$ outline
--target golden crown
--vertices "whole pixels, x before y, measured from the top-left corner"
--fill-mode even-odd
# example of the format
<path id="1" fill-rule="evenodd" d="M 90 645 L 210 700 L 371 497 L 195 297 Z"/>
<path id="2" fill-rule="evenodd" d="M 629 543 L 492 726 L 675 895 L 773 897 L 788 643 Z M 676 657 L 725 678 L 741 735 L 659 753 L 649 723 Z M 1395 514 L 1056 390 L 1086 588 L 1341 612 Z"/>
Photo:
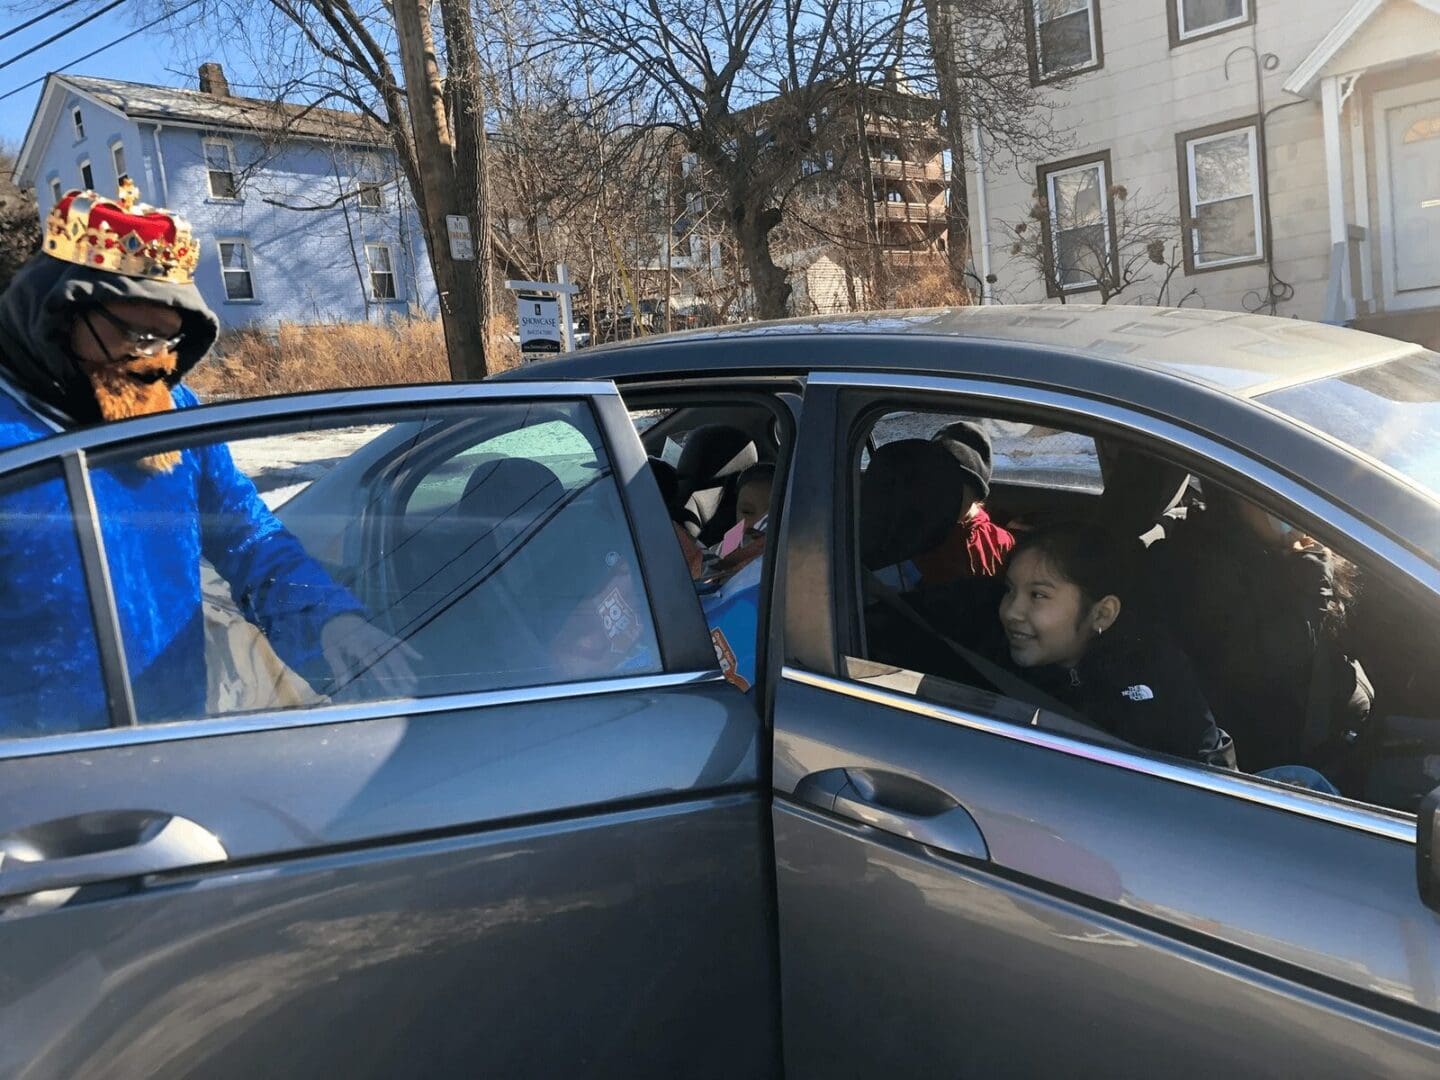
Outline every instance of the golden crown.
<path id="1" fill-rule="evenodd" d="M 120 178 L 117 199 L 110 199 L 91 191 L 72 190 L 62 197 L 48 215 L 43 251 L 55 258 L 96 269 L 134 277 L 183 284 L 191 284 L 199 255 L 190 225 L 169 212 L 138 202 L 139 191 L 127 175 Z"/>

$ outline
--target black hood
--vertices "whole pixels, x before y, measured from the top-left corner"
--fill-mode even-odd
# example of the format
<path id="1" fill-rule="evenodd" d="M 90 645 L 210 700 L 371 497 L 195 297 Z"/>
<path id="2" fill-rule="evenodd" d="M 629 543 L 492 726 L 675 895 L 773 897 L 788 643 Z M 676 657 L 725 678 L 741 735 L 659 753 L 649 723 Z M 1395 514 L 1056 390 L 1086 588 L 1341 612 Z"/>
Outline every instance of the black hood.
<path id="1" fill-rule="evenodd" d="M 92 386 L 77 364 L 69 347 L 68 337 L 75 310 L 109 300 L 150 302 L 173 308 L 181 314 L 183 335 L 176 382 L 206 355 L 218 336 L 219 324 L 193 284 L 182 285 L 127 276 L 80 266 L 39 252 L 20 269 L 0 297 L 0 375 L 67 427 L 97 422 L 102 419 Z"/>

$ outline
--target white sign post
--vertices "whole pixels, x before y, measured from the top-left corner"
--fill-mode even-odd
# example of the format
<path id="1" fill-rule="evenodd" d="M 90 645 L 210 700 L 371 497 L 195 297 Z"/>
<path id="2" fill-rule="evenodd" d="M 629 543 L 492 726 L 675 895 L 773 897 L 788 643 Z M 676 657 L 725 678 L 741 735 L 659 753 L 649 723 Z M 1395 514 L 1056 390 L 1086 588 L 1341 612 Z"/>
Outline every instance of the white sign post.
<path id="1" fill-rule="evenodd" d="M 506 280 L 505 287 L 516 293 L 520 348 L 522 360 L 574 350 L 572 295 L 579 289 L 569 282 L 568 267 L 563 264 L 557 267 L 558 283 Z"/>

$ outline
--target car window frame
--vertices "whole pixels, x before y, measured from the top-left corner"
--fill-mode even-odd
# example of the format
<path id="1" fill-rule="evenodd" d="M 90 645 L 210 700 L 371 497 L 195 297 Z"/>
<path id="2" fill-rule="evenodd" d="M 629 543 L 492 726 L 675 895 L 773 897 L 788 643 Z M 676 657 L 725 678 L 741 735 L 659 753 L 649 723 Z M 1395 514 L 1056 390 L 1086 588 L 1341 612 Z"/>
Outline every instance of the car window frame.
<path id="1" fill-rule="evenodd" d="M 0 740 L 0 760 L 241 733 L 353 722 L 400 715 L 413 716 L 546 700 L 723 681 L 687 571 L 643 451 L 614 383 L 599 381 L 519 381 L 500 384 L 441 384 L 299 394 L 198 406 L 57 434 L 0 452 L 0 480 L 56 469 L 65 481 L 68 505 L 76 525 L 101 662 L 101 680 L 111 701 L 111 725 L 86 731 Z M 180 445 L 255 436 L 300 417 L 343 425 L 348 417 L 406 413 L 429 405 L 452 411 L 489 402 L 537 401 L 579 401 L 589 407 L 614 479 L 631 534 L 661 657 L 660 672 L 397 700 L 331 704 L 157 723 L 137 723 L 117 611 L 104 555 L 104 544 L 89 492 L 89 457 L 109 458 L 139 452 L 159 437 Z"/>
<path id="2" fill-rule="evenodd" d="M 1151 754 L 1108 747 L 1051 730 L 1018 724 L 865 685 L 846 676 L 847 650 L 858 639 L 858 519 L 851 509 L 850 450 L 877 409 L 935 407 L 937 411 L 978 413 L 1036 411 L 1038 419 L 1092 433 L 1151 444 L 1181 465 L 1229 484 L 1242 495 L 1285 508 L 1287 518 L 1321 540 L 1338 535 L 1347 538 L 1346 547 L 1365 552 L 1366 568 L 1419 589 L 1440 611 L 1440 571 L 1342 506 L 1292 477 L 1203 432 L 1094 394 L 989 379 L 848 371 L 816 371 L 808 378 L 806 419 L 810 437 L 803 430 L 792 487 L 829 492 L 830 511 L 827 530 L 807 533 L 806 540 L 824 551 L 809 550 L 794 576 L 800 589 L 823 599 L 828 618 L 803 618 L 791 604 L 785 627 L 783 678 L 879 704 L 1133 771 L 1412 844 L 1416 842 L 1415 815 L 1342 798 L 1311 794 L 1246 774 L 1229 772 Z"/>

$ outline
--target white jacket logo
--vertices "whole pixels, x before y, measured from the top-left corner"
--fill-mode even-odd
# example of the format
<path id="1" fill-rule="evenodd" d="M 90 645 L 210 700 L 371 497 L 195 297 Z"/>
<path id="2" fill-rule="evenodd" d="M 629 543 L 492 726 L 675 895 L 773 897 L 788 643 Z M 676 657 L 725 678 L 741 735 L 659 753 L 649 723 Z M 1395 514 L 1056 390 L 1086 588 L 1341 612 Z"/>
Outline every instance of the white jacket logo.
<path id="1" fill-rule="evenodd" d="M 1138 684 L 1129 687 L 1121 692 L 1123 696 L 1132 701 L 1145 701 L 1154 699 L 1154 694 L 1149 686 L 1142 684 Z"/>

